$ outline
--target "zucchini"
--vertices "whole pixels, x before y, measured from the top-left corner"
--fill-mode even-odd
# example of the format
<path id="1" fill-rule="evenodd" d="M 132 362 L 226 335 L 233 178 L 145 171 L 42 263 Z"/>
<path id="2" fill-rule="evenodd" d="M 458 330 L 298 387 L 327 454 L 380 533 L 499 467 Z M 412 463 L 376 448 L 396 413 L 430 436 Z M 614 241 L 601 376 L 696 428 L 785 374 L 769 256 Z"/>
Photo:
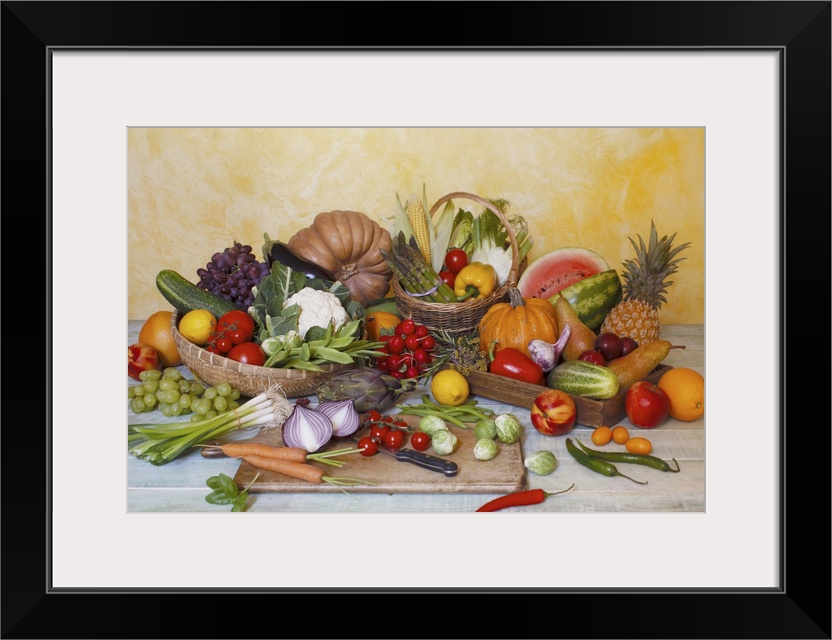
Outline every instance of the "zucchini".
<path id="1" fill-rule="evenodd" d="M 156 279 L 156 286 L 165 299 L 178 311 L 180 317 L 191 310 L 202 309 L 207 310 L 218 319 L 227 312 L 239 309 L 234 303 L 206 290 L 199 288 L 174 270 L 166 269 L 158 273 Z"/>
<path id="2" fill-rule="evenodd" d="M 564 362 L 554 368 L 547 376 L 547 387 L 558 389 L 574 396 L 595 399 L 607 399 L 617 395 L 620 386 L 618 378 L 614 372 L 607 367 L 579 360 Z"/>

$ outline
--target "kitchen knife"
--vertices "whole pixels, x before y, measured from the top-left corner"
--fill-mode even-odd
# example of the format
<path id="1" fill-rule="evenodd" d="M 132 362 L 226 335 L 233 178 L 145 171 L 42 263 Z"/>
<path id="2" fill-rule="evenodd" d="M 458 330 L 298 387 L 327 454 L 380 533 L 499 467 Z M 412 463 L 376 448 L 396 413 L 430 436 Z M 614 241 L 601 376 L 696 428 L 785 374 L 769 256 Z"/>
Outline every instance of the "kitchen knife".
<path id="1" fill-rule="evenodd" d="M 397 460 L 401 462 L 407 462 L 429 470 L 441 473 L 448 477 L 456 476 L 458 472 L 458 466 L 455 462 L 408 448 L 393 449 L 381 443 L 378 443 L 378 451 L 387 455 L 393 456 Z M 358 442 L 364 434 L 362 434 L 363 428 L 351 436 L 353 441 Z"/>

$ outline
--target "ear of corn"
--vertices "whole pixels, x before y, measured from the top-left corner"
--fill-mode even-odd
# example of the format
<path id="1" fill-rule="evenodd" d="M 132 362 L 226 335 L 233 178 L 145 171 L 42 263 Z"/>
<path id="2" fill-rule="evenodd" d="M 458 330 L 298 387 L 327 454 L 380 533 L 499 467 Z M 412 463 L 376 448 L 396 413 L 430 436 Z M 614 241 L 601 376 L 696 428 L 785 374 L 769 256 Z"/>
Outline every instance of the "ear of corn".
<path id="1" fill-rule="evenodd" d="M 414 195 L 407 200 L 406 207 L 406 214 L 412 228 L 414 236 L 427 265 L 432 265 L 431 252 L 431 239 L 432 222 L 428 212 L 425 208 L 422 199 Z"/>

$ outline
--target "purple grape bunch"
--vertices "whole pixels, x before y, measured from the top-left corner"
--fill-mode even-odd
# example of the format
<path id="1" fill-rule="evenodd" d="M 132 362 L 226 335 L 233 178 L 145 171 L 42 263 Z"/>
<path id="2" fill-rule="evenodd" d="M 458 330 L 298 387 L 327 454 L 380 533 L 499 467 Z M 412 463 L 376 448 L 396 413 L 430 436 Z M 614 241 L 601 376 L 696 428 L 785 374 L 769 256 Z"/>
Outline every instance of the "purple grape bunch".
<path id="1" fill-rule="evenodd" d="M 243 245 L 235 240 L 233 246 L 226 248 L 221 252 L 214 253 L 206 267 L 196 270 L 200 279 L 196 286 L 204 289 L 234 303 L 239 308 L 245 310 L 253 304 L 254 296 L 253 287 L 259 283 L 271 273 L 267 262 L 260 262 L 253 253 L 251 245 Z"/>

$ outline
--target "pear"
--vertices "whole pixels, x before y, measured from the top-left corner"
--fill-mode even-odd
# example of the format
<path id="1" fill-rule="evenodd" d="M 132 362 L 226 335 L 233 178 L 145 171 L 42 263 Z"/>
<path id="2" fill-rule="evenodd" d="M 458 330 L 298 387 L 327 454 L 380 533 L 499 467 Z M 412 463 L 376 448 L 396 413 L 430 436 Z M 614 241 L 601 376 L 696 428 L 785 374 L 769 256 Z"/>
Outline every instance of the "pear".
<path id="1" fill-rule="evenodd" d="M 671 348 L 685 348 L 673 345 L 667 340 L 656 340 L 639 346 L 626 355 L 612 360 L 607 363 L 607 367 L 615 373 L 619 381 L 619 390 L 623 391 L 627 389 L 634 383 L 647 377 L 667 356 Z"/>
<path id="2" fill-rule="evenodd" d="M 576 361 L 584 351 L 593 349 L 597 335 L 579 317 L 566 297 L 565 298 L 560 292 L 554 303 L 557 320 L 557 325 L 561 332 L 567 324 L 571 332 L 566 344 L 562 351 L 564 361 Z"/>

